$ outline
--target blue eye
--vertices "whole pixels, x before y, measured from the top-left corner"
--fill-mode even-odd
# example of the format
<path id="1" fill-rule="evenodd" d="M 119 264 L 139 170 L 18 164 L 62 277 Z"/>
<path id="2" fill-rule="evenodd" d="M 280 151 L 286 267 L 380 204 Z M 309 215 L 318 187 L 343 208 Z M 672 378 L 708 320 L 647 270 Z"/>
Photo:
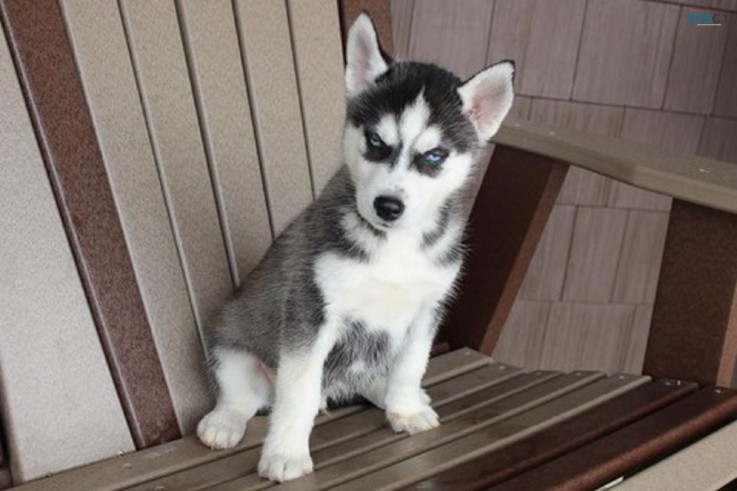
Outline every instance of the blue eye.
<path id="1" fill-rule="evenodd" d="M 435 149 L 424 153 L 422 157 L 425 163 L 432 166 L 436 166 L 440 164 L 444 161 L 447 156 L 447 154 L 439 149 Z"/>
<path id="2" fill-rule="evenodd" d="M 366 140 L 369 147 L 376 149 L 381 149 L 387 146 L 380 137 L 376 133 L 372 132 L 366 132 Z"/>

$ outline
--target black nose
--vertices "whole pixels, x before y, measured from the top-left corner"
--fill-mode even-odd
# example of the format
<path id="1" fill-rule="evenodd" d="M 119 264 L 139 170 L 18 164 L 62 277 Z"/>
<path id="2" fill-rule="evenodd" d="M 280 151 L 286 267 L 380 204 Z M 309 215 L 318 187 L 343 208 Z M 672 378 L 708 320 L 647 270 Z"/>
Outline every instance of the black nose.
<path id="1" fill-rule="evenodd" d="M 381 219 L 388 221 L 393 221 L 400 217 L 404 209 L 404 204 L 397 198 L 390 196 L 378 196 L 374 202 L 374 207 L 377 214 Z"/>

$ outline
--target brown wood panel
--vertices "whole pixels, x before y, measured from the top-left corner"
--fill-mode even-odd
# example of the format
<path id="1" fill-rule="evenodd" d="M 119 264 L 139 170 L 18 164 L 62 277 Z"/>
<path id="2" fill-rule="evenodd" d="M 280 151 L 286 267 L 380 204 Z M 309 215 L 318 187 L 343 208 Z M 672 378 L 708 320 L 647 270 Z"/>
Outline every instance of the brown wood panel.
<path id="1" fill-rule="evenodd" d="M 703 9 L 686 7 L 681 10 L 674 47 L 673 57 L 669 71 L 663 109 L 703 114 L 711 114 L 717 89 L 728 30 L 726 26 L 711 28 L 704 28 L 688 23 L 690 14 L 703 13 Z"/>
<path id="2" fill-rule="evenodd" d="M 737 253 L 737 215 L 711 209 L 674 199 L 667 236 L 663 260 L 646 354 L 644 372 L 656 376 L 677 377 L 700 382 L 731 385 L 737 354 Z"/>
<path id="3" fill-rule="evenodd" d="M 178 424 L 138 287 L 82 88 L 58 3 L 52 0 L 41 0 L 32 9 L 22 0 L 3 0 L 0 5 L 12 52 L 18 65 L 26 98 L 63 219 L 75 256 L 80 274 L 134 441 L 139 449 L 179 437 Z"/>
<path id="4" fill-rule="evenodd" d="M 492 352 L 523 280 L 566 173 L 566 166 L 528 152 L 497 145 L 482 181 L 470 218 L 468 242 L 470 252 L 465 263 L 465 274 L 460 283 L 459 293 L 450 308 L 449 313 L 441 329 L 439 339 L 450 342 L 451 347 L 470 346 L 488 355 Z"/>
<path id="5" fill-rule="evenodd" d="M 412 16 L 415 0 L 391 0 L 391 14 L 392 34 L 394 42 L 394 55 L 400 59 L 406 59 L 409 55 L 409 47 L 411 35 L 411 30 Z"/>
<path id="6" fill-rule="evenodd" d="M 513 2 L 507 1 L 499 1 L 495 8 L 488 45 L 488 63 L 504 59 L 514 59 L 517 64 L 515 79 L 518 93 L 546 97 L 569 98 L 573 87 L 576 61 L 583 23 L 586 0 L 560 0 L 556 2 L 541 0 L 518 0 Z"/>
<path id="7" fill-rule="evenodd" d="M 573 100 L 660 108 L 663 100 L 680 7 L 657 2 L 645 2 L 638 0 L 622 0 L 615 2 L 607 0 L 589 0 L 587 7 L 573 92 Z"/>
<path id="8" fill-rule="evenodd" d="M 565 421 L 525 439 L 463 463 L 407 488 L 411 490 L 432 489 L 452 489 L 456 491 L 467 491 L 485 488 L 533 468 L 602 437 L 627 425 L 679 399 L 696 390 L 697 385 L 688 383 L 678 384 L 671 380 L 662 380 L 644 385 L 582 413 L 574 418 Z"/>
<path id="9" fill-rule="evenodd" d="M 439 64 L 464 79 L 483 69 L 487 64 L 487 48 L 494 4 L 493 0 L 465 0 L 462 5 L 444 0 L 422 0 L 414 3 L 408 57 L 414 60 Z M 489 63 L 499 61 L 504 58 L 497 58 L 489 61 Z"/>
<path id="10" fill-rule="evenodd" d="M 595 489 L 621 476 L 640 469 L 684 446 L 733 419 L 737 414 L 737 397 L 734 391 L 714 388 L 704 390 L 685 398 L 618 431 L 595 441 L 533 470 L 487 489 L 498 491 L 506 490 L 515 491 L 530 489 L 538 489 L 566 491 Z"/>
<path id="11" fill-rule="evenodd" d="M 392 14 L 389 0 L 338 0 L 344 45 L 348 29 L 359 14 L 363 11 L 368 12 L 372 19 L 377 30 L 380 44 L 383 50 L 391 56 L 395 52 L 392 34 Z"/>

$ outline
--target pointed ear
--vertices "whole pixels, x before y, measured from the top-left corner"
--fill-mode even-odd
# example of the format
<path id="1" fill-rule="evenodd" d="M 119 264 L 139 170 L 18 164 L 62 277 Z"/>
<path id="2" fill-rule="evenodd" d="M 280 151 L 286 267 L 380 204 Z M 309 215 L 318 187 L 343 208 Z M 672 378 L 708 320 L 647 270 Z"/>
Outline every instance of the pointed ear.
<path id="1" fill-rule="evenodd" d="M 382 55 L 373 23 L 368 14 L 363 12 L 358 17 L 350 28 L 346 45 L 346 91 L 349 98 L 358 95 L 372 85 L 375 79 L 387 70 L 388 66 Z"/>
<path id="2" fill-rule="evenodd" d="M 463 105 L 462 110 L 474 125 L 481 139 L 487 141 L 497 132 L 502 121 L 510 109 L 513 101 L 513 89 L 514 63 L 510 61 L 503 61 L 490 66 L 472 77 L 461 85 L 458 90 Z"/>

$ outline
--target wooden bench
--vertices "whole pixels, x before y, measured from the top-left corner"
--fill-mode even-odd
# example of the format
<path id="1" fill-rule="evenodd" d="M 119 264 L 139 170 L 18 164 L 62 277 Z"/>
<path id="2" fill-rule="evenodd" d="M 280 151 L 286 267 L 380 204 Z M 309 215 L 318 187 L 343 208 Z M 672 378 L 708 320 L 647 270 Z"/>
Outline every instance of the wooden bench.
<path id="1" fill-rule="evenodd" d="M 386 47 L 392 48 L 387 1 L 209 0 L 90 2 L 83 0 L 0 0 L 0 230 L 0 413 L 6 447 L 0 447 L 0 489 L 12 484 L 22 489 L 260 489 L 271 485 L 254 474 L 266 423 L 262 416 L 250 423 L 245 440 L 232 451 L 212 452 L 191 437 L 196 420 L 213 404 L 204 378 L 201 328 L 208 317 L 256 263 L 275 236 L 320 190 L 338 164 L 343 101 L 341 30 L 364 7 L 371 11 Z M 735 445 L 737 396 L 731 385 L 737 351 L 737 169 L 723 162 L 668 153 L 648 146 L 509 121 L 496 136 L 494 153 L 479 180 L 480 190 L 471 212 L 471 252 L 462 289 L 439 335 L 440 353 L 432 359 L 424 382 L 444 423 L 438 429 L 411 437 L 391 433 L 377 409 L 353 406 L 319 416 L 312 440 L 316 474 L 279 486 L 288 489 L 593 489 L 626 475 L 620 489 L 655 489 L 668 478 L 668 489 L 717 489 L 737 477 Z M 643 375 L 526 371 L 489 360 L 569 165 L 590 169 L 627 183 L 675 196 Z"/>

